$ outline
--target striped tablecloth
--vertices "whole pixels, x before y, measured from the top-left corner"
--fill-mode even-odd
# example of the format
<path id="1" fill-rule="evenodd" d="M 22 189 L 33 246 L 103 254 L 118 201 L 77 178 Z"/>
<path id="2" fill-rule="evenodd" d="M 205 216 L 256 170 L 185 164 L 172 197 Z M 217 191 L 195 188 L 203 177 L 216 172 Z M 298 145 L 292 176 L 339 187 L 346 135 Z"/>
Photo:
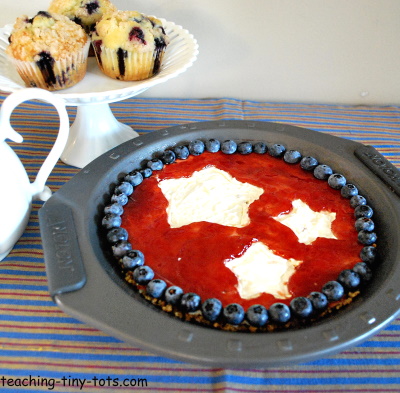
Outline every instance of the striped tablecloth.
<path id="1" fill-rule="evenodd" d="M 267 369 L 239 370 L 203 367 L 160 357 L 124 343 L 70 317 L 57 308 L 48 295 L 45 269 L 37 214 L 41 204 L 35 201 L 27 229 L 9 256 L 0 263 L 0 391 L 75 392 L 110 391 L 189 392 L 314 392 L 400 392 L 400 320 L 396 321 L 377 335 L 360 345 L 328 358 L 300 365 Z M 312 105 L 285 103 L 278 104 L 230 99 L 190 100 L 134 98 L 110 105 L 119 121 L 131 126 L 141 134 L 161 128 L 194 121 L 229 119 L 263 120 L 300 126 L 373 145 L 396 166 L 400 167 L 400 108 L 391 106 L 383 107 Z M 13 123 L 25 138 L 21 145 L 10 143 L 24 163 L 31 180 L 51 147 L 58 129 L 57 116 L 54 109 L 43 103 L 30 102 L 22 104 L 13 114 Z M 59 161 L 49 179 L 48 184 L 54 192 L 79 171 Z M 133 387 L 112 387 L 115 377 L 121 381 L 128 377 Z M 71 122 L 75 115 L 75 108 L 69 108 Z M 12 189 L 0 192 L 9 192 L 12 199 Z"/>

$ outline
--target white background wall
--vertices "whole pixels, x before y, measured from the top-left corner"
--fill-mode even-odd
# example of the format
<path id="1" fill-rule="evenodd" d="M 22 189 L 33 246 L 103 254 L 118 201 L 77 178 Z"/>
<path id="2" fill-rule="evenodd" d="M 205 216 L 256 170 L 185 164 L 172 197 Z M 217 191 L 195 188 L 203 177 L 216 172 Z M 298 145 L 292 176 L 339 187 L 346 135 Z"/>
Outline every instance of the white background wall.
<path id="1" fill-rule="evenodd" d="M 198 41 L 200 48 L 198 60 L 186 73 L 145 92 L 142 96 L 199 98 L 224 97 L 269 101 L 394 105 L 400 105 L 400 0 L 113 0 L 114 4 L 121 9 L 131 9 L 165 18 L 189 30 Z M 46 9 L 50 0 L 1 0 L 0 26 L 11 23 L 21 14 L 32 16 L 40 9 Z"/>

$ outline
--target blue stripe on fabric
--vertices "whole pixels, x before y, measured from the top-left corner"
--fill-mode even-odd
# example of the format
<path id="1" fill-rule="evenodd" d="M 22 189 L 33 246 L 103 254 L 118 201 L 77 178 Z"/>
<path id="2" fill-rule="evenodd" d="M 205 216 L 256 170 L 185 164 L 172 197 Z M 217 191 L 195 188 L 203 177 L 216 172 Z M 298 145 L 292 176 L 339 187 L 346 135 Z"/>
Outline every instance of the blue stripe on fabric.
<path id="1" fill-rule="evenodd" d="M 0 273 L 5 274 L 10 274 L 18 276 L 25 276 L 23 275 L 32 276 L 39 276 L 43 277 L 47 274 L 45 272 L 41 272 L 25 270 L 17 270 L 5 269 L 1 269 L 1 264 L 0 266 Z"/>
<path id="2" fill-rule="evenodd" d="M 333 123 L 328 123 L 313 121 L 307 119 L 307 128 L 311 128 L 317 131 L 332 132 L 337 132 L 340 130 L 337 128 L 331 128 Z M 288 122 L 287 120 L 284 124 L 291 125 L 298 125 L 300 124 L 303 129 L 304 125 L 306 119 L 302 118 L 297 119 L 299 120 L 292 119 Z M 363 124 L 361 128 L 358 126 L 356 132 L 367 131 L 368 133 L 368 129 L 375 133 L 375 130 L 376 126 L 370 126 L 366 124 Z M 353 130 L 348 129 L 353 126 L 347 123 L 339 124 L 336 122 L 337 126 L 341 126 L 343 128 L 340 132 L 349 132 Z M 379 126 L 379 128 L 385 128 L 389 130 L 398 130 L 399 128 L 395 126 L 391 127 L 383 127 Z M 274 116 L 275 122 L 281 118 L 275 117 Z M 319 130 L 319 128 L 324 126 L 328 127 L 326 128 Z"/>
<path id="3" fill-rule="evenodd" d="M 18 157 L 22 160 L 28 160 L 32 158 L 32 155 L 20 153 L 18 151 Z M 29 165 L 37 165 L 39 168 L 40 164 L 30 163 L 29 163 Z M 35 149 L 31 149 L 32 152 L 34 152 L 37 150 Z M 30 150 L 27 148 L 23 150 Z M 50 151 L 50 148 L 47 150 Z M 36 174 L 37 173 L 33 174 L 36 175 Z"/>
<path id="4" fill-rule="evenodd" d="M 242 106 L 236 105 L 222 105 L 211 103 L 213 104 L 207 105 L 190 104 L 179 107 L 178 105 L 176 110 L 170 107 L 166 108 L 164 107 L 146 108 L 146 111 L 141 110 L 140 106 L 133 108 L 133 112 L 129 113 L 129 118 L 133 119 L 140 118 L 145 118 L 144 112 L 147 115 L 164 115 L 168 110 L 168 119 L 170 119 L 170 115 L 177 114 L 177 115 L 181 114 L 185 113 L 193 114 L 193 116 L 204 113 L 210 114 L 214 114 L 214 116 L 217 111 L 219 115 L 220 114 L 225 111 L 230 112 L 237 112 L 243 114 Z M 126 109 L 121 108 L 119 111 L 118 108 L 113 108 L 112 111 L 114 115 L 118 115 L 127 116 Z M 183 121 L 190 121 L 190 118 L 185 117 Z M 180 118 L 182 121 L 183 116 L 181 115 Z"/>
<path id="5" fill-rule="evenodd" d="M 29 132 L 34 128 L 40 127 L 45 133 L 50 132 L 55 135 L 59 129 L 59 125 L 53 125 L 50 123 L 44 123 L 41 121 L 31 121 L 30 123 L 22 122 L 14 125 L 15 130 L 23 136 L 30 139 L 36 136 L 43 137 L 43 133 L 37 132 Z M 56 118 L 48 120 L 51 121 L 57 122 Z M 28 132 L 24 130 L 30 131 Z M 18 142 L 15 143 L 19 144 Z"/>
<path id="6" fill-rule="evenodd" d="M 30 244 L 29 247 L 30 250 L 40 250 L 42 248 L 41 244 Z M 27 245 L 25 245 L 17 243 L 14 247 L 14 250 L 18 250 L 18 249 L 22 250 L 27 248 Z"/>
<path id="7" fill-rule="evenodd" d="M 38 306 L 43 307 L 54 306 L 54 302 L 50 299 L 50 296 L 48 301 L 41 300 L 41 301 L 29 299 L 9 299 L 1 298 L 0 296 L 0 304 L 5 305 L 21 305 Z"/>
<path id="8" fill-rule="evenodd" d="M 400 365 L 400 359 L 388 358 L 368 358 L 366 357 L 354 359 L 350 358 L 344 358 L 337 357 L 333 358 L 326 358 L 310 362 L 305 363 L 305 365 L 323 367 L 342 366 L 340 367 L 347 366 L 357 365 L 361 366 L 376 365 L 374 366 L 396 365 Z"/>
<path id="9" fill-rule="evenodd" d="M 22 290 L 41 291 L 47 291 L 48 289 L 48 287 L 43 285 L 43 286 L 28 285 L 20 284 L 4 284 L 0 283 L 0 289 L 5 289 Z"/>
<path id="10" fill-rule="evenodd" d="M 256 116 L 260 118 L 264 116 L 273 117 L 281 119 L 284 118 L 286 123 L 294 120 L 292 119 L 304 119 L 316 124 L 324 124 L 332 126 L 332 122 L 337 126 L 342 124 L 348 126 L 352 124 L 356 125 L 360 129 L 367 125 L 366 119 L 368 119 L 368 124 L 371 124 L 370 128 L 375 124 L 380 126 L 385 125 L 395 126 L 396 122 L 393 119 L 393 115 L 388 114 L 386 119 L 392 119 L 392 121 L 381 121 L 382 117 L 380 113 L 375 113 L 370 116 L 356 114 L 346 113 L 336 116 L 332 116 L 332 114 L 326 112 L 306 110 L 307 114 L 302 112 L 298 113 L 296 110 L 284 109 L 277 111 L 274 107 L 270 112 L 267 107 L 259 106 L 252 107 L 259 113 L 251 112 L 243 113 L 247 117 Z M 361 126 L 359 120 L 362 119 Z"/>
<path id="11" fill-rule="evenodd" d="M 34 340 L 40 339 L 49 340 L 66 341 L 77 342 L 75 341 L 84 342 L 106 342 L 121 343 L 122 341 L 117 339 L 110 336 L 94 335 L 89 335 L 65 334 L 61 334 L 45 332 L 41 333 L 21 332 L 0 332 L 0 338 L 10 338 L 15 339 Z M 3 351 L 0 352 L 3 353 Z"/>
<path id="12" fill-rule="evenodd" d="M 53 145 L 55 143 L 43 143 L 43 145 L 41 141 L 41 145 L 40 148 L 29 146 L 25 144 L 19 149 L 18 150 L 19 146 L 14 146 L 12 147 L 16 150 L 14 151 L 22 150 L 23 152 L 17 154 L 21 158 L 33 158 L 33 155 L 24 153 L 30 151 L 36 153 L 40 152 L 41 153 L 47 153 Z M 36 157 L 40 159 L 42 157 Z"/>
<path id="13" fill-rule="evenodd" d="M 394 323 L 390 325 L 385 328 L 385 330 L 400 331 L 400 324 L 398 324 Z"/>
<path id="14" fill-rule="evenodd" d="M 45 389 L 47 390 L 37 390 L 37 388 L 36 387 L 34 391 L 37 393 L 49 393 L 49 391 L 56 391 L 51 388 L 51 386 L 49 386 Z M 32 389 L 27 390 L 25 389 L 21 389 L 19 386 L 18 388 L 18 392 L 21 393 L 32 393 Z M 6 387 L 7 391 L 11 391 L 12 390 L 8 390 Z M 0 368 L 0 372 L 2 371 Z M 36 371 L 36 375 L 38 374 Z M 57 389 L 57 387 L 54 388 Z M 0 386 L 2 386 L 1 384 Z M 42 375 L 43 377 L 43 374 Z"/>
<path id="15" fill-rule="evenodd" d="M 343 106 L 318 104 L 314 105 L 290 103 L 280 103 L 278 104 L 266 102 L 243 100 L 243 109 L 252 108 L 259 110 L 273 111 L 273 113 L 279 113 L 284 112 L 291 113 L 295 113 L 300 116 L 304 113 L 310 113 L 318 116 L 322 116 L 326 113 L 333 112 L 338 112 L 338 118 L 356 117 L 369 118 L 381 117 L 385 115 L 391 118 L 400 114 L 400 107 L 395 106 L 387 107 L 377 107 L 371 108 L 365 107 Z"/>
<path id="16" fill-rule="evenodd" d="M 83 322 L 71 317 L 63 317 L 62 314 L 58 317 L 40 316 L 32 316 L 26 315 L 22 316 L 18 315 L 5 315 L 0 313 L 0 321 L 4 321 L 25 322 L 35 322 L 33 323 L 42 322 L 58 324 L 57 323 L 63 324 L 67 323 L 74 324 L 83 324 Z M 57 325 L 55 325 L 53 329 L 57 329 Z M 3 350 L 0 352 L 3 353 Z"/>
<path id="17" fill-rule="evenodd" d="M 37 222 L 30 222 L 29 224 L 29 228 L 32 228 L 39 227 L 39 223 Z M 34 210 L 32 210 L 32 217 L 38 216 L 38 212 Z M 44 204 L 44 202 L 42 201 L 35 201 L 35 204 L 40 205 Z M 29 245 L 29 249 L 31 246 L 32 245 Z M 25 236 L 25 233 L 22 235 Z"/>
<path id="18" fill-rule="evenodd" d="M 9 255 L 11 256 L 7 256 L 7 262 L 13 262 L 13 261 L 17 262 L 32 263 L 32 265 L 35 265 L 39 263 L 42 264 L 44 264 L 43 256 L 42 255 L 32 256 L 19 256 Z"/>
<path id="19" fill-rule="evenodd" d="M 372 348 L 386 348 L 397 347 L 399 342 L 398 340 L 396 341 L 369 341 L 362 343 L 357 346 L 361 347 L 368 348 L 374 347 Z"/>
<path id="20" fill-rule="evenodd" d="M 126 361 L 135 362 L 145 361 L 152 363 L 181 363 L 179 361 L 149 354 L 140 355 L 122 354 L 117 352 L 107 353 L 73 352 L 67 351 L 69 352 L 45 351 L 40 351 L 40 358 L 59 359 L 75 359 L 78 355 L 80 360 L 93 361 L 97 361 L 101 360 L 109 362 L 121 361 L 128 362 Z M 22 351 L 3 350 L 1 352 L 3 357 L 19 357 Z M 26 356 L 28 358 L 35 358 L 39 357 L 39 354 L 35 352 L 27 351 Z"/>
<path id="21" fill-rule="evenodd" d="M 40 234 L 39 233 L 31 232 L 27 232 L 27 231 L 23 233 L 23 238 L 35 238 L 40 237 Z M 36 216 L 38 215 L 34 213 L 33 215 L 32 213 L 32 217 Z M 30 224 L 29 227 L 31 227 Z"/>

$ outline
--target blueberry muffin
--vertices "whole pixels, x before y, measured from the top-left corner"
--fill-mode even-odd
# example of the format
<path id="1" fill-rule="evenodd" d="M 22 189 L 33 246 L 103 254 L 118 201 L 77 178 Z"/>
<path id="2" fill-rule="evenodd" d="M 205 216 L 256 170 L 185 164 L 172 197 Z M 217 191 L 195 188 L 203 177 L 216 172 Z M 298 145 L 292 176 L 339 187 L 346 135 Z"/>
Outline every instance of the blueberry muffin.
<path id="1" fill-rule="evenodd" d="M 117 11 L 116 7 L 108 0 L 53 0 L 49 7 L 49 12 L 61 14 L 67 16 L 67 17 L 83 27 L 89 35 L 93 29 L 96 23 L 101 19 L 104 14 Z"/>
<path id="2" fill-rule="evenodd" d="M 161 21 L 156 18 L 150 16 L 146 16 L 136 11 L 118 11 L 114 13 L 106 15 L 97 23 L 95 29 L 92 34 L 92 41 L 98 63 L 103 73 L 112 78 L 125 81 L 134 81 L 146 79 L 158 73 L 159 71 L 166 48 L 169 42 L 169 38 L 166 34 Z"/>
<path id="3" fill-rule="evenodd" d="M 17 70 L 27 87 L 37 87 L 53 91 L 68 88 L 82 80 L 85 75 L 87 67 L 87 57 L 90 40 L 82 27 L 73 22 L 65 16 L 51 13 L 45 11 L 41 11 L 31 19 L 24 15 L 17 19 L 9 38 L 9 45 L 6 50 L 7 54 Z"/>

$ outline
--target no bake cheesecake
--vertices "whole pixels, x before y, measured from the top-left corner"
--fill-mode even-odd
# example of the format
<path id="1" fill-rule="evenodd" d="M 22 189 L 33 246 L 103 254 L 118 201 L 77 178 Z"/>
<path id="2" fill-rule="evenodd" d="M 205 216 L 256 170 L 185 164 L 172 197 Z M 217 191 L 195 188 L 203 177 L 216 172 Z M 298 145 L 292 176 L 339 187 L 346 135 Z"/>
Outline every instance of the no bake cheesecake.
<path id="1" fill-rule="evenodd" d="M 126 280 L 153 304 L 182 319 L 221 329 L 255 331 L 264 331 L 305 326 L 350 302 L 371 278 L 376 252 L 377 238 L 372 218 L 373 210 L 354 184 L 317 159 L 282 145 L 253 142 L 220 141 L 213 139 L 174 146 L 157 154 L 143 165 L 129 171 L 121 178 L 104 210 L 103 226 L 114 258 Z"/>

